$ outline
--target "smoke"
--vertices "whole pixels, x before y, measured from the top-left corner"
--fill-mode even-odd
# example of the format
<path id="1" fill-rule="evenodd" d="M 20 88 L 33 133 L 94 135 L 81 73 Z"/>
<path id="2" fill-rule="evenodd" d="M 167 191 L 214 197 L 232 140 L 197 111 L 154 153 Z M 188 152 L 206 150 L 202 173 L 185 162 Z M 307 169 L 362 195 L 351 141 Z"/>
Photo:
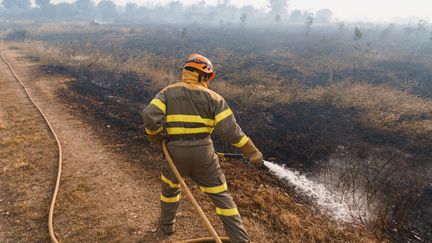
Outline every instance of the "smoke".
<path id="1" fill-rule="evenodd" d="M 200 1 L 191 5 L 186 5 L 181 1 L 171 1 L 164 5 L 140 5 L 134 2 L 130 2 L 124 5 L 117 5 L 118 1 L 106 0 L 99 1 L 85 0 L 77 0 L 68 2 L 56 3 L 51 0 L 35 0 L 32 7 L 30 0 L 0 0 L 0 19 L 32 19 L 38 21 L 56 21 L 60 20 L 71 21 L 79 21 L 107 23 L 162 24 L 195 24 L 201 26 L 206 26 L 210 25 L 219 26 L 222 24 L 229 26 L 261 26 L 276 23 L 283 24 L 304 23 L 312 13 L 298 10 L 293 10 L 290 15 L 289 10 L 289 0 L 268 0 L 268 4 L 269 10 L 259 9 L 252 5 L 237 6 L 231 3 L 230 0 L 221 0 L 215 5 L 211 5 L 204 1 Z M 330 10 L 323 10 L 317 11 L 317 16 L 323 16 L 315 21 L 327 22 L 331 20 L 332 14 Z"/>

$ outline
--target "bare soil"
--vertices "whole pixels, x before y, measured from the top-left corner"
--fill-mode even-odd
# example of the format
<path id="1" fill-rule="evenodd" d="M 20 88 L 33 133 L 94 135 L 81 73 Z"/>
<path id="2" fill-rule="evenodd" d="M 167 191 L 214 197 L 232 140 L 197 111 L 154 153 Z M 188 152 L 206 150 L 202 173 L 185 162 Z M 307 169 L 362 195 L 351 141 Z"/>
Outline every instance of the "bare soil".
<path id="1" fill-rule="evenodd" d="M 128 133 L 115 124 L 111 124 L 89 104 L 95 103 L 93 107 L 104 107 L 103 103 L 80 96 L 68 87 L 75 81 L 70 77 L 41 71 L 42 63 L 27 57 L 25 49 L 14 49 L 5 54 L 53 125 L 61 141 L 64 152 L 63 174 L 54 217 L 54 228 L 59 239 L 64 242 L 164 242 L 208 236 L 188 201 L 184 200 L 178 214 L 177 232 L 169 237 L 158 230 L 160 183 L 159 163 L 161 159 L 160 152 L 149 147 L 141 136 L 129 137 Z M 41 117 L 30 103 L 4 63 L 0 63 L 0 166 L 1 170 L 0 199 L 0 242 L 45 242 L 49 240 L 46 224 L 49 202 L 54 184 L 57 167 L 57 151 L 54 141 Z M 229 187 L 253 241 L 258 242 L 375 242 L 375 237 L 362 227 L 348 226 L 341 227 L 288 195 L 291 191 L 266 173 L 245 165 L 237 161 L 222 161 L 221 165 L 226 172 Z M 220 235 L 225 235 L 220 223 L 209 200 L 192 185 L 192 191 Z"/>
<path id="2" fill-rule="evenodd" d="M 15 80 L 5 63 L 0 62 L 0 187 L 0 242 L 44 242 L 48 241 L 48 230 L 46 226 L 50 195 L 54 185 L 56 170 L 56 161 L 57 153 L 54 140 L 36 109 L 31 103 L 22 89 Z"/>

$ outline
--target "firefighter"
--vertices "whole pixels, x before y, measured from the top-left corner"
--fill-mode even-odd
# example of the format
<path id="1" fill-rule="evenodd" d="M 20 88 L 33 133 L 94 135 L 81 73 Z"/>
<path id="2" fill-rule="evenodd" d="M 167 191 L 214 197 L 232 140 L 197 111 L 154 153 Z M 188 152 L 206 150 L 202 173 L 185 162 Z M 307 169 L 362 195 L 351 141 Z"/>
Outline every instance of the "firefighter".
<path id="1" fill-rule="evenodd" d="M 214 133 L 233 146 L 240 149 L 253 165 L 261 166 L 263 162 L 263 155 L 255 146 L 251 140 L 241 129 L 237 123 L 232 111 L 223 97 L 208 88 L 209 81 L 215 78 L 215 73 L 212 63 L 206 58 L 197 54 L 191 54 L 182 69 L 182 80 L 166 87 L 160 91 L 145 109 L 143 113 L 146 134 L 153 145 L 160 146 L 164 133 L 168 137 L 167 147 L 181 175 L 189 177 L 199 185 L 200 190 L 210 197 L 223 224 L 226 232 L 232 242 L 249 242 L 248 235 L 243 225 L 237 208 L 228 190 L 226 180 L 219 163 L 210 135 Z M 167 234 L 175 233 L 174 224 L 180 198 L 180 185 L 166 161 L 162 162 L 162 173 L 161 177 L 162 183 L 160 228 Z"/>

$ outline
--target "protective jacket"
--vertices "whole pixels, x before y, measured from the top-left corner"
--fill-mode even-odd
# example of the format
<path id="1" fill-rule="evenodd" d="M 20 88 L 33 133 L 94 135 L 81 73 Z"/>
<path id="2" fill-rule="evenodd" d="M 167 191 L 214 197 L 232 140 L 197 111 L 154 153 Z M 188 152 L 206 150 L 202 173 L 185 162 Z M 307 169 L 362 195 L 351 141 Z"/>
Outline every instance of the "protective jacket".
<path id="1" fill-rule="evenodd" d="M 182 81 L 168 86 L 158 93 L 145 110 L 144 114 L 145 130 L 148 135 L 158 135 L 165 127 L 170 140 L 193 138 L 203 138 L 214 133 L 233 146 L 241 149 L 249 140 L 237 123 L 232 111 L 222 96 L 207 88 L 206 81 L 199 82 L 197 73 L 186 70 L 183 70 L 183 76 Z"/>

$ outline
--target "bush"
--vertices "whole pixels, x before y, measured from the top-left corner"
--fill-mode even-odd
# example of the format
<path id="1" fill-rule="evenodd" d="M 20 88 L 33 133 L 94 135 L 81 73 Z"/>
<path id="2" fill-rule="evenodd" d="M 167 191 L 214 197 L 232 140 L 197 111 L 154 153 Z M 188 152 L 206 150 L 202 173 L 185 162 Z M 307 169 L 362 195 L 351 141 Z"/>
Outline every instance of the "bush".
<path id="1" fill-rule="evenodd" d="M 28 35 L 28 31 L 26 30 L 14 30 L 10 32 L 9 32 L 6 34 L 4 39 L 6 40 L 10 40 L 24 42 L 26 39 Z"/>

